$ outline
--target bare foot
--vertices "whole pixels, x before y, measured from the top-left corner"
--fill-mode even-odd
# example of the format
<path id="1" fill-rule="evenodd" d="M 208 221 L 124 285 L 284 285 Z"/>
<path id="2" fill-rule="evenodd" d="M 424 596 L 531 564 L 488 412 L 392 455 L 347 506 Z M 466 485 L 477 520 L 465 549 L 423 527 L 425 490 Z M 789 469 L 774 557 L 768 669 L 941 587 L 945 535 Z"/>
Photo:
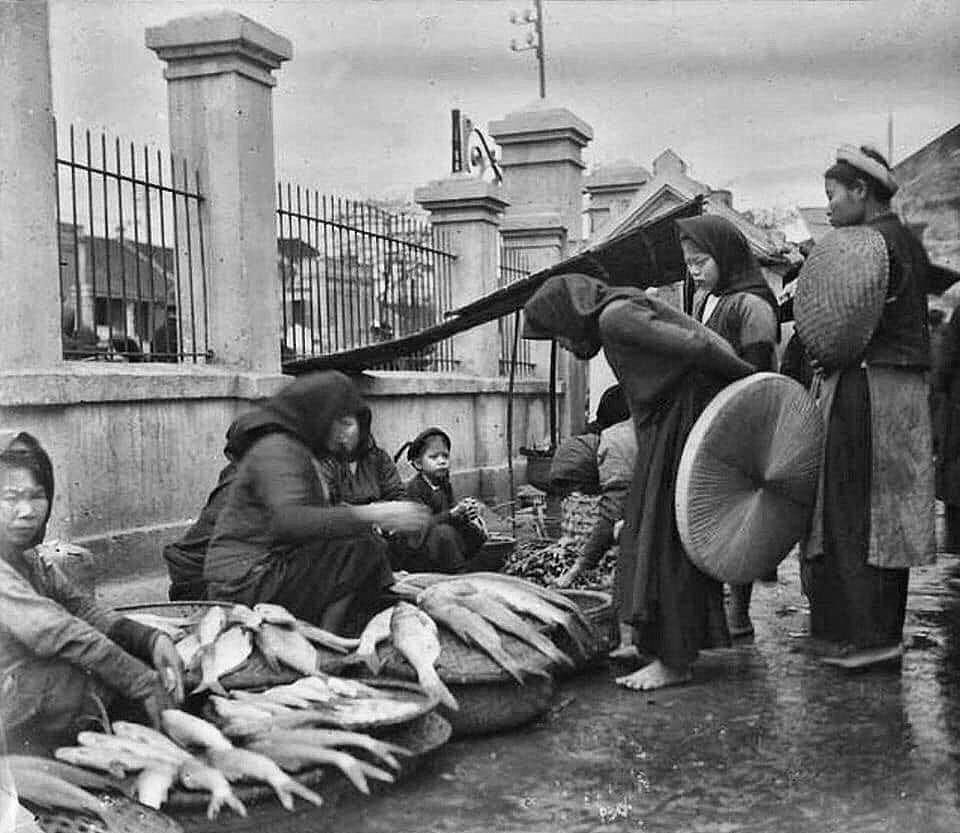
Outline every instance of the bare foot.
<path id="1" fill-rule="evenodd" d="M 617 678 L 616 683 L 623 687 L 639 691 L 649 691 L 665 687 L 685 684 L 692 679 L 692 673 L 689 667 L 677 668 L 669 667 L 658 659 L 643 668 L 626 676 Z"/>

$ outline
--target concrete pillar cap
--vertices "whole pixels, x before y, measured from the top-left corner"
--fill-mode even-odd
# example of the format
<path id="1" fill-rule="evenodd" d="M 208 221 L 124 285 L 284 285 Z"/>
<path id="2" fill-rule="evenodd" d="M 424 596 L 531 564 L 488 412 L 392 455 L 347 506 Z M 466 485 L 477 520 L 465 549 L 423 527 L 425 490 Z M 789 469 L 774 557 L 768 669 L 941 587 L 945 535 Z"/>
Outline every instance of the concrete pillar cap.
<path id="1" fill-rule="evenodd" d="M 499 185 L 467 174 L 454 174 L 444 179 L 434 181 L 415 190 L 414 200 L 431 213 L 433 222 L 443 222 L 445 217 L 455 215 L 461 220 L 483 220 L 489 222 L 499 222 L 499 216 L 510 204 L 505 198 Z"/>
<path id="2" fill-rule="evenodd" d="M 499 144 L 535 141 L 561 137 L 569 139 L 582 147 L 587 145 L 594 137 L 593 129 L 589 124 L 566 108 L 545 103 L 535 105 L 510 113 L 501 120 L 491 121 L 488 126 L 489 132 Z"/>
<path id="3" fill-rule="evenodd" d="M 161 26 L 146 29 L 146 46 L 157 53 L 159 58 L 168 64 L 164 74 L 167 80 L 178 80 L 234 72 L 271 87 L 277 83 L 271 71 L 279 68 L 282 62 L 292 59 L 293 47 L 288 39 L 251 19 L 235 12 L 224 11 L 218 13 L 195 15 L 175 19 Z"/>

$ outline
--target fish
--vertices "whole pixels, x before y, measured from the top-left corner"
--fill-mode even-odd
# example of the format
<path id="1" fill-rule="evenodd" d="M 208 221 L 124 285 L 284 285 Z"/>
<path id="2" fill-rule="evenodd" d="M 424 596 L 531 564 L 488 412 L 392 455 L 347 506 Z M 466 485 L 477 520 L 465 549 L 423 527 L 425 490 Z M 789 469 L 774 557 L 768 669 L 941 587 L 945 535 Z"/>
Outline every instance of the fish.
<path id="1" fill-rule="evenodd" d="M 168 617 L 160 615 L 145 613 L 123 613 L 124 618 L 130 619 L 143 625 L 161 631 L 169 636 L 175 643 L 183 638 L 192 624 L 189 619 L 177 617 Z"/>
<path id="2" fill-rule="evenodd" d="M 297 631 L 279 626 L 270 622 L 266 618 L 256 636 L 257 644 L 267 661 L 276 667 L 277 661 L 305 675 L 317 674 L 317 665 L 318 659 L 316 650 L 306 638 Z"/>
<path id="3" fill-rule="evenodd" d="M 142 762 L 148 767 L 153 763 L 163 763 L 177 765 L 190 754 L 180 749 L 178 753 L 169 752 L 163 749 L 113 735 L 100 732 L 82 731 L 77 736 L 78 743 L 82 746 L 112 750 L 121 761 L 125 760 L 129 768 L 134 769 L 138 768 L 138 762 Z"/>
<path id="4" fill-rule="evenodd" d="M 318 807 L 322 805 L 323 798 L 291 778 L 272 760 L 268 757 L 250 750 L 231 747 L 226 749 L 221 748 L 209 749 L 207 755 L 209 762 L 231 782 L 246 779 L 264 782 L 270 785 L 274 790 L 283 807 L 288 810 L 293 811 L 293 796 L 298 795 Z"/>
<path id="5" fill-rule="evenodd" d="M 586 633 L 566 611 L 560 610 L 537 594 L 530 593 L 523 588 L 504 582 L 485 582 L 481 591 L 489 594 L 516 612 L 526 614 L 546 624 L 561 627 L 569 636 L 584 658 L 590 656 L 586 646 L 591 644 L 591 632 Z"/>
<path id="6" fill-rule="evenodd" d="M 19 798 L 37 806 L 52 809 L 63 809 L 80 812 L 99 818 L 110 827 L 110 815 L 95 797 L 82 788 L 47 772 L 30 767 L 23 767 L 13 771 L 14 784 Z"/>
<path id="7" fill-rule="evenodd" d="M 310 641 L 336 652 L 345 654 L 358 647 L 359 639 L 343 637 L 299 619 L 295 623 L 295 629 Z"/>
<path id="8" fill-rule="evenodd" d="M 198 633 L 201 649 L 208 649 L 212 647 L 220 633 L 226 628 L 226 611 L 222 606 L 217 605 L 210 608 L 201 618 L 198 627 Z"/>
<path id="9" fill-rule="evenodd" d="M 268 720 L 272 713 L 251 703 L 245 703 L 215 695 L 210 697 L 210 702 L 217 715 L 227 721 L 238 719 L 255 720 Z"/>
<path id="10" fill-rule="evenodd" d="M 116 736 L 138 742 L 149 747 L 154 747 L 177 759 L 184 760 L 190 757 L 190 753 L 166 736 L 150 727 L 139 724 L 122 721 L 116 721 L 113 725 L 113 731 Z"/>
<path id="11" fill-rule="evenodd" d="M 483 572 L 471 574 L 470 581 L 490 582 L 502 584 L 507 584 L 537 596 L 556 607 L 566 611 L 572 615 L 589 634 L 594 635 L 594 628 L 581 609 L 574 601 L 556 590 L 533 583 L 522 578 L 501 573 Z"/>
<path id="12" fill-rule="evenodd" d="M 205 747 L 209 750 L 224 749 L 231 749 L 232 745 L 215 726 L 204 720 L 193 716 L 177 709 L 166 709 L 161 714 L 161 725 L 165 732 L 178 743 L 183 746 L 198 746 Z"/>
<path id="13" fill-rule="evenodd" d="M 118 777 L 108 777 L 81 767 L 46 757 L 20 755 L 8 755 L 0 759 L 0 766 L 4 763 L 9 765 L 12 773 L 25 768 L 30 768 L 41 771 L 59 778 L 81 788 L 99 791 L 119 790 L 123 791 L 124 787 L 123 783 Z"/>
<path id="14" fill-rule="evenodd" d="M 306 709 L 311 708 L 312 704 L 310 700 L 299 696 L 282 686 L 267 689 L 260 694 L 262 698 L 275 702 L 287 707 L 297 709 Z"/>
<path id="15" fill-rule="evenodd" d="M 218 679 L 237 669 L 245 662 L 252 652 L 253 644 L 251 633 L 241 626 L 235 625 L 222 632 L 210 647 L 201 653 L 200 662 L 202 673 L 202 681 L 192 693 L 195 694 L 209 690 L 226 697 L 226 691 Z"/>
<path id="16" fill-rule="evenodd" d="M 455 590 L 456 599 L 459 603 L 485 619 L 500 630 L 513 636 L 534 648 L 557 665 L 565 665 L 572 668 L 574 664 L 573 660 L 556 646 L 551 639 L 535 628 L 492 595 L 479 593 L 472 585 L 463 584 Z"/>
<path id="17" fill-rule="evenodd" d="M 176 649 L 186 670 L 192 669 L 199 658 L 200 648 L 200 639 L 198 633 L 192 633 L 175 643 Z"/>
<path id="18" fill-rule="evenodd" d="M 443 624 L 459 637 L 465 644 L 478 647 L 509 673 L 519 684 L 524 685 L 523 670 L 504 648 L 500 637 L 495 628 L 483 618 L 457 602 L 455 597 L 451 594 L 432 588 L 422 595 L 419 606 L 434 620 Z"/>
<path id="19" fill-rule="evenodd" d="M 266 756 L 282 767 L 295 772 L 312 764 L 326 764 L 334 766 L 342 772 L 361 793 L 369 796 L 370 790 L 366 779 L 367 775 L 391 783 L 395 780 L 390 773 L 359 761 L 349 754 L 324 747 L 300 743 L 280 742 L 274 739 L 263 739 L 252 742 L 247 748 Z"/>
<path id="20" fill-rule="evenodd" d="M 277 701 L 264 697 L 262 693 L 256 693 L 239 690 L 234 690 L 232 694 L 233 699 L 238 700 L 245 704 L 248 704 L 274 715 L 281 715 L 293 713 L 293 709 Z"/>
<path id="21" fill-rule="evenodd" d="M 257 738 L 281 743 L 301 743 L 313 746 L 330 747 L 349 747 L 363 749 L 381 760 L 389 766 L 396 770 L 400 768 L 396 755 L 407 757 L 412 756 L 413 752 L 401 746 L 374 738 L 366 734 L 341 730 L 301 728 L 296 730 L 269 730 Z"/>
<path id="22" fill-rule="evenodd" d="M 328 683 L 328 678 L 322 678 L 318 676 L 302 677 L 286 687 L 289 691 L 314 703 L 325 703 L 334 699 L 337 695 Z"/>
<path id="23" fill-rule="evenodd" d="M 324 681 L 328 689 L 338 696 L 352 699 L 367 698 L 373 698 L 384 699 L 384 694 L 380 691 L 357 680 L 334 676 L 327 676 Z M 304 683 L 302 679 L 299 683 Z"/>
<path id="24" fill-rule="evenodd" d="M 391 620 L 391 635 L 394 646 L 407 660 L 416 672 L 421 687 L 428 693 L 439 698 L 442 703 L 452 710 L 458 710 L 459 706 L 452 694 L 440 678 L 434 666 L 440 656 L 440 646 L 436 624 L 428 615 L 410 603 L 400 602 L 395 605 Z"/>
<path id="25" fill-rule="evenodd" d="M 74 766 L 97 770 L 118 778 L 124 778 L 129 771 L 136 771 L 143 767 L 126 766 L 118 757 L 118 750 L 105 748 L 87 747 L 62 747 L 54 750 L 54 758 Z"/>
<path id="26" fill-rule="evenodd" d="M 298 622 L 297 618 L 285 608 L 279 605 L 266 603 L 260 603 L 253 606 L 253 611 L 262 617 L 263 622 L 274 625 L 286 626 L 291 628 L 296 626 Z"/>
<path id="27" fill-rule="evenodd" d="M 218 816 L 223 804 L 229 807 L 242 817 L 247 817 L 247 811 L 244 805 L 231 788 L 229 782 L 222 772 L 215 768 L 196 758 L 191 758 L 182 764 L 178 771 L 178 777 L 181 784 L 187 789 L 193 791 L 203 790 L 209 792 L 211 796 L 207 809 L 207 818 L 212 820 Z"/>
<path id="28" fill-rule="evenodd" d="M 178 767 L 172 764 L 158 765 L 143 769 L 138 776 L 135 783 L 136 796 L 139 803 L 157 810 L 166 802 L 169 791 L 177 777 Z"/>
<path id="29" fill-rule="evenodd" d="M 251 630 L 257 630 L 263 622 L 263 616 L 247 606 L 236 602 L 228 611 L 226 618 L 228 624 L 239 624 Z"/>
<path id="30" fill-rule="evenodd" d="M 358 641 L 358 645 L 353 656 L 357 659 L 365 663 L 372 673 L 379 674 L 382 663 L 377 652 L 377 645 L 391 637 L 391 621 L 395 605 L 391 606 L 375 615 L 367 624 L 361 633 Z"/>

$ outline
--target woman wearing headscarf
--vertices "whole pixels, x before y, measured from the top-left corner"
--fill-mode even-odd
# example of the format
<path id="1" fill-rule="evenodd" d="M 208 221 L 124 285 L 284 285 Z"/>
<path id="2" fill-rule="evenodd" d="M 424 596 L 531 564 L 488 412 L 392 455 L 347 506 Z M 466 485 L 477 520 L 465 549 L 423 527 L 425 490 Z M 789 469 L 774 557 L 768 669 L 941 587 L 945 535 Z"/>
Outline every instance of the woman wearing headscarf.
<path id="1" fill-rule="evenodd" d="M 776 345 L 779 340 L 778 304 L 743 234 L 726 218 L 709 215 L 677 220 L 685 262 L 695 286 L 693 313 L 696 319 L 728 341 L 739 356 L 760 371 L 776 370 Z M 749 612 L 753 584 L 731 584 L 730 633 L 734 638 L 751 637 L 754 631 Z"/>
<path id="2" fill-rule="evenodd" d="M 24 431 L 0 431 L 0 724 L 25 741 L 38 733 L 57 734 L 73 730 L 84 716 L 99 715 L 95 697 L 108 704 L 114 695 L 140 704 L 150 720 L 157 724 L 161 710 L 183 699 L 182 667 L 175 646 L 167 635 L 124 617 L 98 604 L 92 595 L 76 585 L 42 545 L 54 495 L 53 463 L 34 436 Z"/>
<path id="3" fill-rule="evenodd" d="M 419 531 L 428 522 L 424 508 L 406 501 L 380 501 L 361 506 L 336 505 L 321 474 L 320 460 L 335 452 L 360 423 L 369 425 L 370 412 L 350 378 L 335 371 L 302 375 L 261 406 L 279 429 L 257 435 L 248 445 L 242 433 L 234 440 L 246 448 L 216 523 L 203 566 L 208 598 L 253 604 L 266 601 L 282 605 L 297 616 L 333 631 L 342 627 L 350 614 L 368 613 L 382 590 L 393 582 L 385 541 L 373 531 L 374 526 L 409 533 Z"/>
<path id="4" fill-rule="evenodd" d="M 932 441 L 926 374 L 931 363 L 927 313 L 928 260 L 921 244 L 890 210 L 890 200 L 898 187 L 884 157 L 869 147 L 842 146 L 824 177 L 830 221 L 834 227 L 869 226 L 883 237 L 889 260 L 888 292 L 880 320 L 859 362 L 845 368 L 818 368 L 820 404 L 828 423 L 821 486 L 809 539 L 804 543 L 801 579 L 810 604 L 811 636 L 841 646 L 823 661 L 849 669 L 901 660 L 909 567 L 931 563 L 935 558 Z"/>
<path id="5" fill-rule="evenodd" d="M 686 555 L 677 531 L 673 503 L 677 469 L 686 437 L 705 405 L 724 384 L 753 372 L 753 366 L 738 358 L 727 342 L 679 310 L 635 288 L 612 288 L 583 274 L 550 277 L 524 306 L 526 338 L 551 338 L 581 359 L 590 359 L 603 348 L 606 359 L 626 393 L 637 434 L 638 453 L 633 482 L 626 502 L 618 568 L 620 619 L 633 625 L 638 652 L 656 657 L 655 661 L 617 682 L 632 689 L 647 690 L 688 682 L 699 649 L 730 645 L 724 613 L 721 584 L 699 571 Z"/>

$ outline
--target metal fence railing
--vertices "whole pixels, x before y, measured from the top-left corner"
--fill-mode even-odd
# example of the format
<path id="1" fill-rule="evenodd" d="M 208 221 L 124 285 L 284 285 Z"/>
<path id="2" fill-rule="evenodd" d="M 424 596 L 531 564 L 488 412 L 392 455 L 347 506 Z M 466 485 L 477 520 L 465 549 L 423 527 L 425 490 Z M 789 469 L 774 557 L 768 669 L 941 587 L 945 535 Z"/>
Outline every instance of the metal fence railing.
<path id="1" fill-rule="evenodd" d="M 278 269 L 282 295 L 283 359 L 290 360 L 320 356 L 406 336 L 442 321 L 445 312 L 452 308 L 451 268 L 455 259 L 442 232 L 418 218 L 388 211 L 376 205 L 332 197 L 289 184 L 278 184 Z M 399 358 L 381 369 L 444 371 L 456 369 L 453 340 L 445 340 L 415 356 Z"/>
<path id="2" fill-rule="evenodd" d="M 523 251 L 506 248 L 501 245 L 499 255 L 498 278 L 498 288 L 527 277 L 530 273 Z M 514 316 L 508 315 L 498 319 L 500 346 L 499 371 L 501 376 L 509 376 L 516 320 Z M 530 376 L 534 374 L 536 365 L 531 356 L 531 346 L 529 340 L 519 339 L 515 371 L 515 376 Z"/>
<path id="3" fill-rule="evenodd" d="M 80 138 L 71 125 L 67 147 L 58 148 L 55 161 L 63 346 L 65 358 L 90 360 L 200 362 L 209 357 L 209 328 L 203 231 L 200 208 L 203 201 L 198 173 L 172 157 L 101 135 L 95 139 L 88 129 Z"/>

